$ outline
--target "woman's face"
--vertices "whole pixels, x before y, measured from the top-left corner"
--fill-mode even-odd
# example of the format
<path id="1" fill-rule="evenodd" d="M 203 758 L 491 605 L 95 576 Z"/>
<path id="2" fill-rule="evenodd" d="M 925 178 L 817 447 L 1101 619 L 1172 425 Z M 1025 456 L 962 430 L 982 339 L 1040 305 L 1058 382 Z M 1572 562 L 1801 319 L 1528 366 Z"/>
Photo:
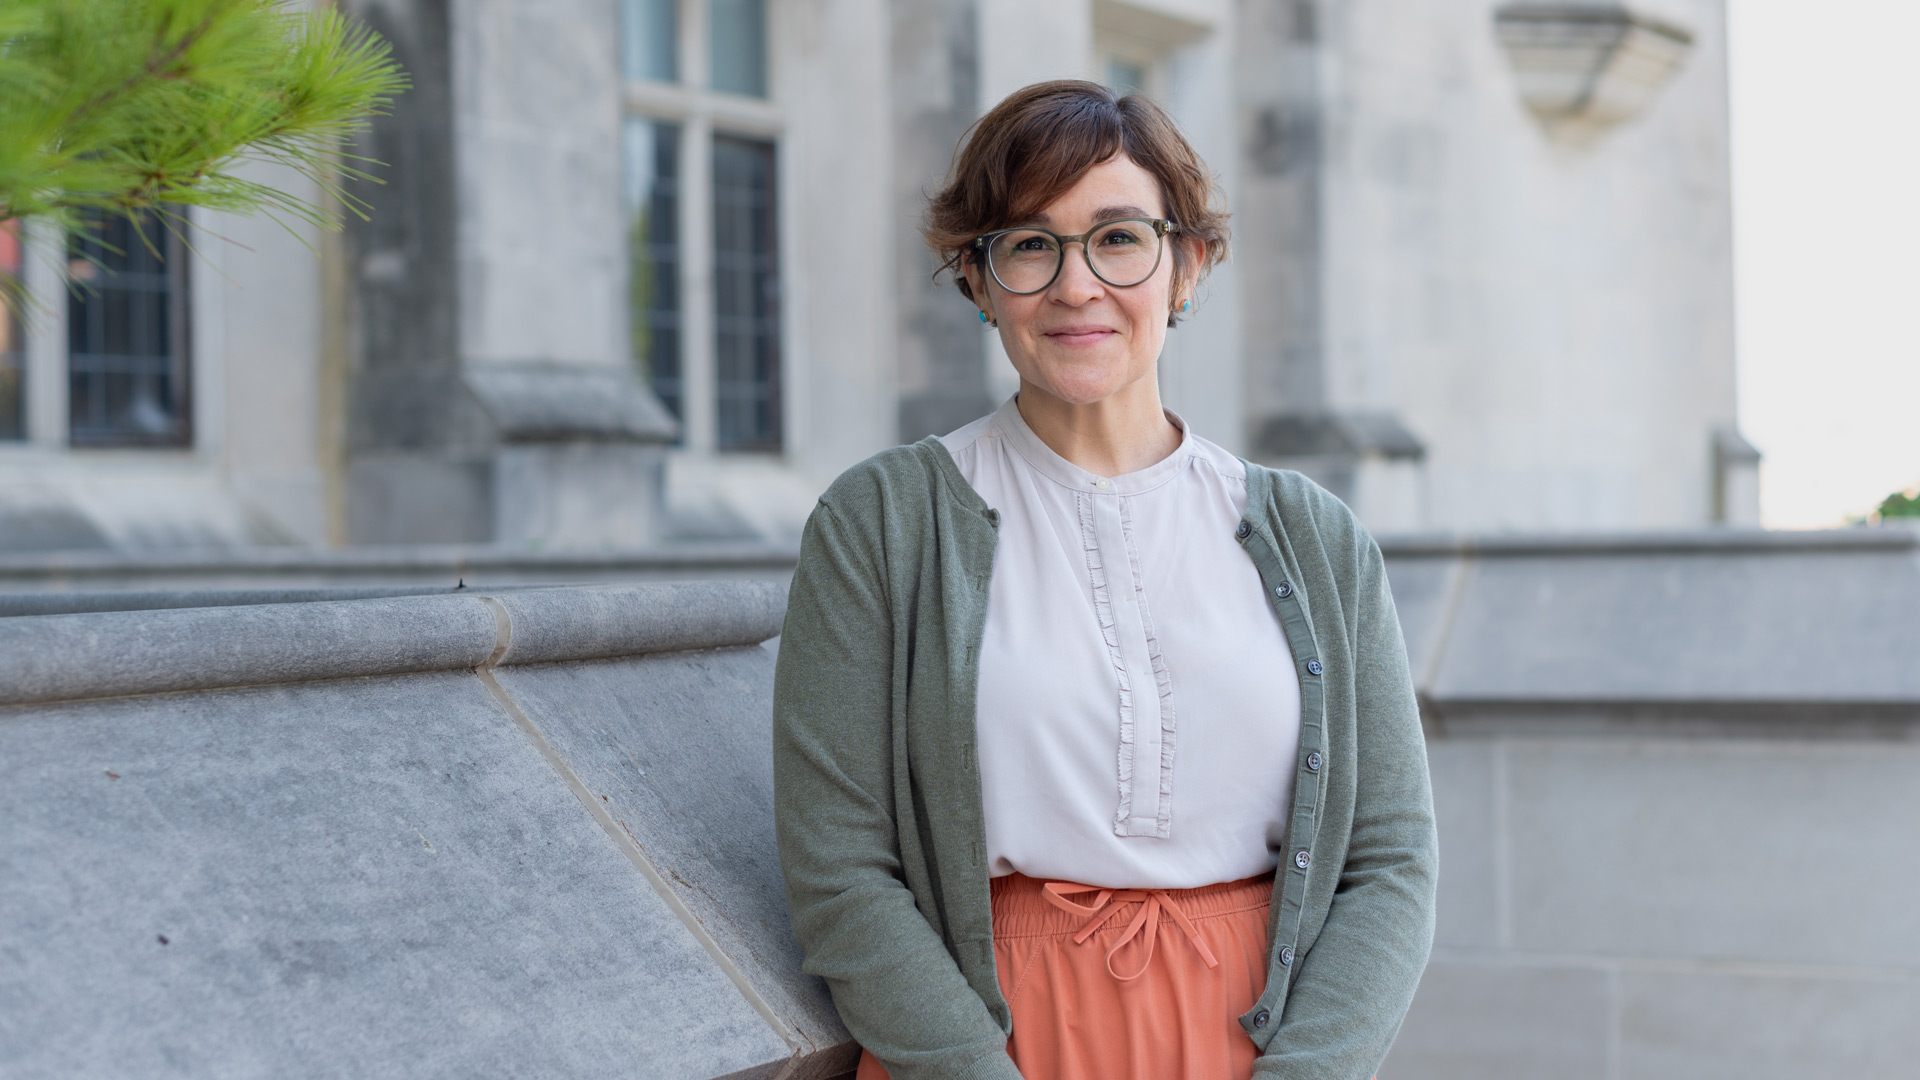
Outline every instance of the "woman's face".
<path id="1" fill-rule="evenodd" d="M 1005 292 L 982 265 L 970 263 L 965 270 L 970 286 L 990 319 L 997 321 L 1004 348 L 1024 384 L 1075 405 L 1095 404 L 1144 379 L 1152 380 L 1164 342 L 1169 314 L 1185 298 L 1171 296 L 1174 235 L 1167 238 L 1158 267 L 1144 283 L 1120 289 L 1094 276 L 1077 243 L 1067 246 L 1059 274 L 1051 285 L 1037 293 L 1022 295 Z M 1167 216 L 1158 185 L 1153 176 L 1122 154 L 1093 167 L 1071 188 L 1023 224 L 1037 225 L 1066 236 L 1083 233 L 1108 220 Z"/>

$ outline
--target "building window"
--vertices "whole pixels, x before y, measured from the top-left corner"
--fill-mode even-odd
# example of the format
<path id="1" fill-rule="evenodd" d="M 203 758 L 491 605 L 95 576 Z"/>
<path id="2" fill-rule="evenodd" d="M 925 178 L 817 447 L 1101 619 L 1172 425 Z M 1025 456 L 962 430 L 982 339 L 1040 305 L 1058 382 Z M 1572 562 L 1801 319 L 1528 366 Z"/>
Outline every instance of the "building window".
<path id="1" fill-rule="evenodd" d="M 1107 86 L 1122 94 L 1146 93 L 1148 88 L 1150 64 L 1137 58 L 1109 55 L 1107 59 Z"/>
<path id="2" fill-rule="evenodd" d="M 778 450 L 780 443 L 778 276 L 775 211 L 775 148 L 770 142 L 718 136 L 713 142 L 714 220 L 718 442 L 721 449 Z"/>
<path id="3" fill-rule="evenodd" d="M 621 0 L 621 29 L 622 71 L 628 81 L 644 80 L 670 83 L 678 80 L 677 46 L 679 23 L 676 0 Z"/>
<path id="4" fill-rule="evenodd" d="M 676 419 L 683 416 L 681 349 L 679 147 L 681 131 L 678 125 L 631 116 L 625 122 L 625 170 L 629 226 L 630 290 L 629 304 L 633 358 L 643 378 Z"/>
<path id="5" fill-rule="evenodd" d="M 774 452 L 782 451 L 782 366 L 779 257 L 778 138 L 784 123 L 770 96 L 768 3 L 764 0 L 621 0 L 622 69 L 625 77 L 624 169 L 631 273 L 630 316 L 634 362 L 658 397 L 682 422 L 683 444 L 693 451 Z"/>
<path id="6" fill-rule="evenodd" d="M 77 446 L 130 445 L 182 445 L 188 441 L 186 276 L 187 252 L 171 230 L 150 217 L 133 220 L 121 216 L 69 241 L 69 276 L 73 284 L 68 299 L 70 441 Z"/>
<path id="7" fill-rule="evenodd" d="M 708 12 L 710 87 L 717 91 L 754 97 L 767 96 L 766 73 L 767 16 L 765 0 L 710 0 Z"/>
<path id="8" fill-rule="evenodd" d="M 0 440 L 18 440 L 25 438 L 24 397 L 25 340 L 22 322 L 17 312 L 19 305 L 25 302 L 24 275 L 24 256 L 18 219 L 0 220 L 0 289 L 6 293 L 5 301 L 0 303 Z"/>

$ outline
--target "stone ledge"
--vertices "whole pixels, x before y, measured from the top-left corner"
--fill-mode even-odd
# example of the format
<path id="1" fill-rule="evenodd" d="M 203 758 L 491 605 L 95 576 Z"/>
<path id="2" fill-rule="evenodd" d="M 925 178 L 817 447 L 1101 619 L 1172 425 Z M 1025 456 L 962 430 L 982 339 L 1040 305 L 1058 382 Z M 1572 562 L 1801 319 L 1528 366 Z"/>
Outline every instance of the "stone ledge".
<path id="1" fill-rule="evenodd" d="M 498 664 L 517 665 L 758 644 L 778 634 L 784 617 L 787 588 L 783 582 L 706 582 L 666 585 L 643 585 L 504 592 L 495 601 L 511 616 L 510 635 Z"/>
<path id="2" fill-rule="evenodd" d="M 314 582 L 332 581 L 420 583 L 423 578 L 493 584 L 531 579 L 552 581 L 550 575 L 568 575 L 568 582 L 609 575 L 696 575 L 708 577 L 748 574 L 790 574 L 797 558 L 796 548 L 773 544 L 728 542 L 642 548 L 533 550 L 493 545 L 432 544 L 410 545 L 360 545 L 337 549 L 268 546 L 134 551 L 73 551 L 0 555 L 0 580 L 27 584 L 132 581 L 148 584 L 166 580 L 216 578 L 223 582 L 246 580 Z"/>
<path id="3" fill-rule="evenodd" d="M 300 588 L 158 589 L 115 589 L 27 592 L 0 592 L 0 618 L 197 608 L 232 607 L 454 594 L 455 587 L 389 585 L 385 586 L 344 586 Z"/>
<path id="4" fill-rule="evenodd" d="M 585 587 L 343 601 L 27 616 L 0 621 L 0 705 L 32 703 L 470 668 L 490 664 L 526 664 L 757 644 L 778 634 L 785 604 L 784 583 L 742 581 Z"/>
<path id="5" fill-rule="evenodd" d="M 1381 535 L 1377 540 L 1388 559 L 1439 558 L 1458 556 L 1529 556 L 1701 554 L 1712 555 L 1749 552 L 1782 553 L 1797 551 L 1841 552 L 1867 550 L 1920 551 L 1920 527 L 1891 525 L 1875 527 L 1819 530 L 1781 530 L 1726 528 L 1626 533 Z"/>

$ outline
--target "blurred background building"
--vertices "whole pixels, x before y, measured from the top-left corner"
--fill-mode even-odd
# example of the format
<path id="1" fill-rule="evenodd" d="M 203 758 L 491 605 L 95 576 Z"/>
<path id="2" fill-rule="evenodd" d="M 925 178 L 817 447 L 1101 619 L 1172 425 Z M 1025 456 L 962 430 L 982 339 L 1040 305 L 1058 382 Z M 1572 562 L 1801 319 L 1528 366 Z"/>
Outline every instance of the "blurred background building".
<path id="1" fill-rule="evenodd" d="M 1087 77 L 1164 102 L 1215 170 L 1234 216 L 1235 250 L 1162 360 L 1165 397 L 1199 432 L 1252 459 L 1304 469 L 1350 501 L 1377 532 L 1666 529 L 1757 521 L 1756 458 L 1735 416 L 1726 34 L 1721 0 L 1652 0 L 1640 6 L 1441 0 L 1066 0 L 1036 6 L 996 0 L 550 0 L 540 3 L 353 0 L 345 5 L 390 39 L 415 85 L 355 151 L 382 162 L 383 187 L 358 186 L 372 213 L 338 238 L 205 215 L 190 259 L 167 237 L 152 251 L 128 235 L 25 262 L 41 308 L 0 385 L 0 550 L 412 542 L 599 549 L 718 539 L 792 541 L 819 490 L 844 467 L 886 446 L 961 426 L 1013 392 L 1013 370 L 918 240 L 920 209 L 970 122 L 1012 89 L 1046 77 Z"/>
<path id="2" fill-rule="evenodd" d="M 1303 469 L 1345 497 L 1382 537 L 1429 743 L 1443 858 L 1435 955 L 1383 1078 L 1499 1079 L 1908 1076 L 1920 1054 L 1920 830 L 1920 533 L 1897 527 L 1798 533 L 1724 527 L 1757 523 L 1756 462 L 1736 413 L 1725 0 L 1045 0 L 340 0 L 392 42 L 414 85 L 357 148 L 385 179 L 342 235 L 204 215 L 191 243 L 112 232 L 69 247 L 0 230 L 0 265 L 23 268 L 38 310 L 0 327 L 0 853 L 1 963 L 0 1058 L 25 1076 L 213 1074 L 259 1060 L 283 1075 L 532 1072 L 833 1078 L 856 1052 L 816 981 L 800 975 L 781 907 L 764 736 L 780 593 L 749 582 L 630 588 L 632 578 L 786 577 L 814 497 L 841 470 L 883 447 L 961 426 L 1014 391 L 1010 365 L 920 244 L 916 220 L 970 122 L 1012 89 L 1042 78 L 1090 77 L 1164 102 L 1215 170 L 1234 214 L 1235 248 L 1162 358 L 1164 396 L 1200 433 L 1251 459 Z M 1809 349 L 1775 388 L 1818 381 Z"/>

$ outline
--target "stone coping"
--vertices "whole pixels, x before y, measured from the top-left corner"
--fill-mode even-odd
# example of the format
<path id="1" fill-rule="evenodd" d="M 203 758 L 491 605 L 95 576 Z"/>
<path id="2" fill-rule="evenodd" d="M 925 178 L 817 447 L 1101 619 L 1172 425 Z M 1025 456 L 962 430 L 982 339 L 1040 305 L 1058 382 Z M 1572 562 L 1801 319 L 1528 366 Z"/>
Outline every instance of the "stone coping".
<path id="1" fill-rule="evenodd" d="M 757 644 L 778 634 L 786 600 L 785 584 L 761 581 L 706 581 L 702 582 L 463 592 L 441 595 L 33 616 L 0 620 L 0 705 L 5 705 L 622 656 Z"/>
<path id="2" fill-rule="evenodd" d="M 39 587 L 51 581 L 69 586 L 88 581 L 135 580 L 146 582 L 171 578 L 198 578 L 360 580 L 444 581 L 447 586 L 483 578 L 488 585 L 531 577 L 575 581 L 618 575 L 699 577 L 790 574 L 798 555 L 796 546 L 732 542 L 702 542 L 640 549 L 534 551 L 494 546 L 444 545 L 376 545 L 338 548 L 275 547 L 165 549 L 146 551 L 79 551 L 0 553 L 0 581 Z"/>
<path id="3" fill-rule="evenodd" d="M 151 589 L 106 589 L 67 591 L 0 591 L 0 618 L 190 608 L 225 607 L 352 600 L 452 594 L 461 591 L 457 587 L 439 586 L 376 585 L 372 586 L 328 586 L 305 588 Z"/>
<path id="4" fill-rule="evenodd" d="M 401 545 L 334 548 L 272 547 L 122 551 L 0 553 L 0 582 L 77 584 L 91 579 L 192 577 L 216 574 L 243 578 L 314 577 L 407 578 L 412 585 L 427 577 L 449 579 L 448 586 L 468 578 L 485 578 L 490 585 L 516 575 L 572 574 L 575 581 L 608 574 L 788 574 L 798 558 L 792 545 L 730 542 L 696 542 L 642 549 L 534 551 L 493 546 L 445 545 Z M 1920 525 L 1899 524 L 1824 530 L 1777 530 L 1726 528 L 1625 533 L 1431 534 L 1382 535 L 1377 539 L 1388 558 L 1423 558 L 1453 556 L 1651 554 L 1920 549 Z"/>
<path id="5" fill-rule="evenodd" d="M 1883 526 L 1813 530 L 1772 530 L 1753 528 L 1728 528 L 1630 533 L 1446 534 L 1381 536 L 1377 540 L 1387 558 L 1538 556 L 1701 554 L 1878 551 L 1920 551 L 1920 525 L 1892 524 Z"/>

